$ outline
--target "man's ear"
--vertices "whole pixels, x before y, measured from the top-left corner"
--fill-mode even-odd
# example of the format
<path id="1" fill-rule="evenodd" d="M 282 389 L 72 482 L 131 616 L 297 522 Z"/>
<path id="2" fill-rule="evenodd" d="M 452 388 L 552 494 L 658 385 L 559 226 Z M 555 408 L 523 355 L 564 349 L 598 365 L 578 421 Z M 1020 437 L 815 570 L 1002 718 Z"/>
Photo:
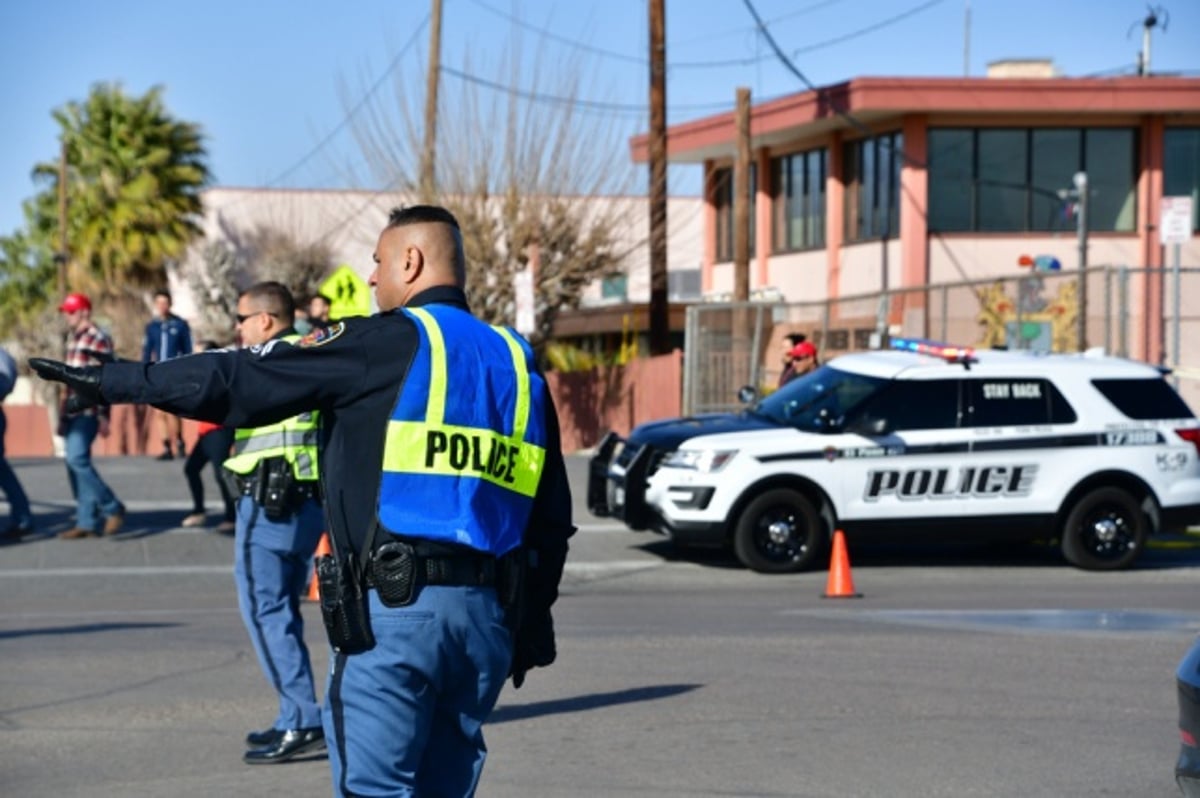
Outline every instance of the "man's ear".
<path id="1" fill-rule="evenodd" d="M 411 282 L 417 278 L 423 269 L 424 263 L 424 256 L 421 250 L 415 246 L 409 246 L 406 251 L 405 255 L 404 276 L 405 282 Z"/>

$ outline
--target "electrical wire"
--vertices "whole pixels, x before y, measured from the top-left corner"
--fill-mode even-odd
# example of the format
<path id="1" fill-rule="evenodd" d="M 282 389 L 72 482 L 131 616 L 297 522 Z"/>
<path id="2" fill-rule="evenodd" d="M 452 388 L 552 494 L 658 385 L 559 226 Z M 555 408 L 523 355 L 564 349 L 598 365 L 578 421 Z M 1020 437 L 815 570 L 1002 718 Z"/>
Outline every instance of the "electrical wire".
<path id="1" fill-rule="evenodd" d="M 899 14 L 868 26 L 834 38 L 796 49 L 792 53 L 792 57 L 842 43 L 849 40 L 875 31 L 904 20 L 943 2 L 943 0 L 929 0 Z"/>
<path id="2" fill-rule="evenodd" d="M 811 91 L 820 93 L 821 89 L 811 82 L 782 50 L 754 6 L 752 0 L 742 0 L 745 6 L 755 20 L 759 30 L 770 46 L 779 61 Z M 849 113 L 835 106 L 835 113 L 858 131 L 868 137 L 875 138 L 878 134 Z M 907 155 L 902 148 L 894 151 L 905 164 L 922 167 L 926 165 L 916 161 Z M 890 145 L 891 139 L 883 136 L 880 140 Z M 937 3 L 943 0 L 932 0 L 928 5 Z"/>
<path id="3" fill-rule="evenodd" d="M 649 59 L 594 46 L 529 23 L 482 0 L 469 0 L 475 5 L 523 29 L 553 41 L 595 55 L 645 67 L 649 67 Z M 792 55 L 833 46 L 876 31 L 901 21 L 932 6 L 938 5 L 942 0 L 929 1 L 864 28 L 800 48 Z M 755 66 L 769 59 L 770 55 L 748 55 L 743 58 L 694 60 L 690 61 L 667 61 L 667 70 L 722 70 L 726 68 L 742 66 Z M 842 1 L 838 0 L 823 0 L 776 17 L 765 24 L 772 25 Z M 756 26 L 738 31 L 722 31 L 720 35 L 724 36 L 734 32 L 745 32 L 762 30 Z M 684 42 L 668 43 L 667 52 L 671 53 L 671 47 Z M 703 37 L 688 41 L 701 41 Z"/>
<path id="4" fill-rule="evenodd" d="M 393 72 L 403 58 L 416 42 L 419 35 L 430 21 L 430 13 L 427 13 L 422 21 L 415 29 L 405 44 L 393 57 L 383 71 L 355 105 L 350 108 L 340 122 L 311 150 L 273 179 L 263 184 L 264 189 L 274 187 L 292 174 L 313 158 L 341 133 L 357 114 L 382 86 L 384 82 Z"/>
<path id="5" fill-rule="evenodd" d="M 644 104 L 633 103 L 627 104 L 602 102 L 533 92 L 495 82 L 442 64 L 439 68 L 443 74 L 513 96 L 537 102 L 572 106 L 580 110 L 602 113 L 619 113 L 639 115 L 648 114 L 648 103 Z M 689 104 L 670 107 L 677 111 L 706 111 L 727 110 L 732 103 Z"/>

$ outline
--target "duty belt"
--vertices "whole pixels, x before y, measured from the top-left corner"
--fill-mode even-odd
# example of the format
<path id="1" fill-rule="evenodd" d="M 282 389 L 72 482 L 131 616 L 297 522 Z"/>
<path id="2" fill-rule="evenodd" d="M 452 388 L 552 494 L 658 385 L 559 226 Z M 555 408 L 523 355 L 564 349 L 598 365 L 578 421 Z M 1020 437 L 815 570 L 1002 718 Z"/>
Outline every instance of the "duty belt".
<path id="1" fill-rule="evenodd" d="M 300 501 L 311 498 L 321 499 L 320 484 L 317 480 L 294 481 L 289 490 L 290 496 Z M 254 496 L 258 490 L 259 480 L 257 476 L 244 477 L 234 473 L 233 478 L 241 495 Z"/>
<path id="2" fill-rule="evenodd" d="M 469 586 L 495 586 L 497 582 L 497 561 L 495 557 L 486 553 L 462 550 L 427 542 L 402 541 L 411 548 L 414 585 Z M 373 567 L 367 567 L 366 581 L 367 587 L 378 587 Z M 385 543 L 376 547 L 376 555 L 371 558 L 372 563 L 376 562 L 378 553 L 389 545 Z"/>

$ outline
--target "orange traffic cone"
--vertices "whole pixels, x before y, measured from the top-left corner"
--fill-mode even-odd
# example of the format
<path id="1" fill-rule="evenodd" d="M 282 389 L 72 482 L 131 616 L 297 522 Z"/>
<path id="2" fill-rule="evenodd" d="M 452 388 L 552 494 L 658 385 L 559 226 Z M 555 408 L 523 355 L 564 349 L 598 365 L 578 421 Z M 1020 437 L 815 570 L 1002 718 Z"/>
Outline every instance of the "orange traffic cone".
<path id="1" fill-rule="evenodd" d="M 314 561 L 313 573 L 310 577 L 307 594 L 304 600 L 316 602 L 320 601 L 319 586 L 319 582 L 316 573 L 316 568 L 315 561 L 322 556 L 332 554 L 328 533 L 323 533 L 318 543 L 313 557 Z"/>
<path id="2" fill-rule="evenodd" d="M 822 598 L 861 598 L 863 594 L 856 592 L 852 579 L 850 563 L 844 538 L 844 532 L 839 529 L 834 533 L 829 575 L 825 592 Z"/>

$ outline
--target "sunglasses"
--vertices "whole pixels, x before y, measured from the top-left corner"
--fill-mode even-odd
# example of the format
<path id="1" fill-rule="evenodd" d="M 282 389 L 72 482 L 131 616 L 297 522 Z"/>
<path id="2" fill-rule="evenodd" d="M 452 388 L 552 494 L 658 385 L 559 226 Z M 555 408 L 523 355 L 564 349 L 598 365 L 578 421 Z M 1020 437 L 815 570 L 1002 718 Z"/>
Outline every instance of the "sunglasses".
<path id="1" fill-rule="evenodd" d="M 261 310 L 259 311 L 255 311 L 249 314 L 235 314 L 235 317 L 239 325 L 244 323 L 249 319 L 253 317 L 264 313 L 273 317 L 278 317 L 276 314 L 269 311 Z"/>

